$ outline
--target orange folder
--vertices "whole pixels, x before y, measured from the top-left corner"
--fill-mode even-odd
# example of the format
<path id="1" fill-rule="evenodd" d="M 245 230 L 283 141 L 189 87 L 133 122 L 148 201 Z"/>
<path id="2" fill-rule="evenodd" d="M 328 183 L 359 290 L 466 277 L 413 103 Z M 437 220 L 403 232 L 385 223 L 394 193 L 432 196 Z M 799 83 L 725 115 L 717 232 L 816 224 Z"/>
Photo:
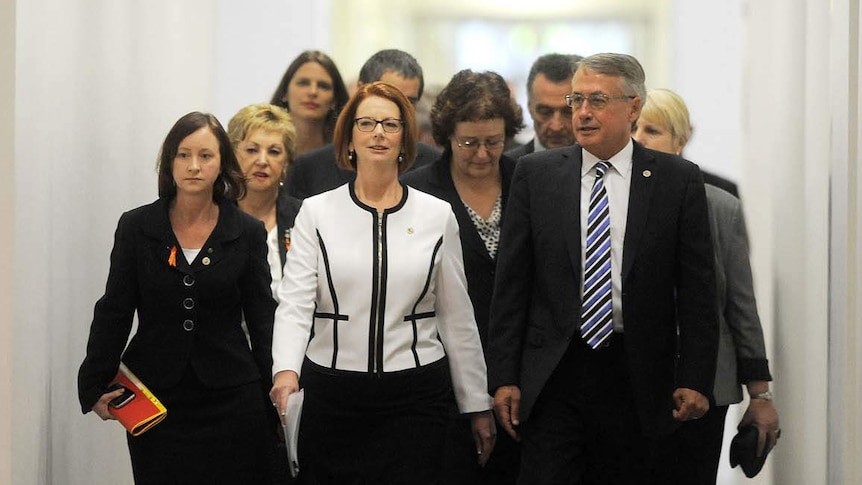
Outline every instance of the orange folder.
<path id="1" fill-rule="evenodd" d="M 133 436 L 137 436 L 145 432 L 160 422 L 166 417 L 167 411 L 165 407 L 135 375 L 121 362 L 119 370 L 112 384 L 118 383 L 132 393 L 131 396 L 128 392 L 108 405 L 108 410 Z"/>

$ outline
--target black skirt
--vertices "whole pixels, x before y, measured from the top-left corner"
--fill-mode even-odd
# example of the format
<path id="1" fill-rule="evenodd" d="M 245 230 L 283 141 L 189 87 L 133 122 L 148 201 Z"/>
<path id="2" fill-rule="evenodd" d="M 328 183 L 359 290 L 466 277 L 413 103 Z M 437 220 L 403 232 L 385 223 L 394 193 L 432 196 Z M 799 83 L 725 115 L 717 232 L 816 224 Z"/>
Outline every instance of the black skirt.
<path id="1" fill-rule="evenodd" d="M 268 414 L 274 414 L 259 381 L 223 389 L 209 389 L 201 384 L 190 366 L 178 385 L 165 389 L 151 389 L 167 408 L 167 416 L 165 420 L 138 437 L 127 436 L 135 482 L 139 485 L 159 484 L 248 484 L 269 483 L 271 479 L 273 454 L 275 449 L 276 425 Z"/>
<path id="2" fill-rule="evenodd" d="M 302 379 L 305 395 L 300 433 L 300 468 L 309 472 L 311 480 L 319 484 L 439 484 L 441 461 L 447 421 L 447 399 L 450 383 L 445 359 L 420 368 L 378 375 L 356 372 L 335 371 L 317 365 L 306 359 L 303 368 Z"/>

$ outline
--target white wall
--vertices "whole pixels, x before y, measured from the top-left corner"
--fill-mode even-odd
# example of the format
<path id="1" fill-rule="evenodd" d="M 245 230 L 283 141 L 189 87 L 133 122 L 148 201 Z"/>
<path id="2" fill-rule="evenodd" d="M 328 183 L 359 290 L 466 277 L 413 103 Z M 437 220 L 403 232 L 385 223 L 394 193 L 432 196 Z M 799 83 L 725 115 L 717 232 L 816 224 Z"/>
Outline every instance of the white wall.
<path id="1" fill-rule="evenodd" d="M 15 1 L 0 2 L 0 170 L 8 176 L 0 177 L 0 227 L 4 228 L 4 237 L 0 238 L 0 483 L 11 483 L 12 471 L 12 454 L 3 450 L 12 450 L 12 434 L 13 410 L 16 404 L 13 398 L 12 376 L 14 317 L 15 299 L 13 294 L 15 277 L 14 270 L 14 257 L 15 239 L 9 235 L 14 234 L 15 207 L 14 198 L 14 145 L 15 127 L 14 123 L 15 95 L 14 86 L 15 64 Z"/>
<path id="2" fill-rule="evenodd" d="M 831 235 L 829 245 L 829 318 L 830 322 L 829 343 L 829 460 L 827 466 L 829 483 L 862 483 L 862 442 L 859 438 L 862 434 L 862 388 L 859 384 L 862 377 L 862 300 L 858 297 L 862 292 L 862 201 L 859 196 L 862 185 L 862 152 L 862 110 L 860 76 L 862 64 L 862 11 L 858 1 L 838 0 L 833 2 L 833 13 L 828 26 L 830 33 L 828 68 L 830 89 L 829 104 L 831 109 L 830 132 L 830 209 Z M 822 71 L 815 71 L 812 78 L 820 80 Z M 812 91 L 812 107 L 819 97 Z"/>
<path id="3" fill-rule="evenodd" d="M 241 108 L 249 104 L 269 101 L 287 67 L 294 58 L 304 50 L 314 49 L 331 53 L 331 32 L 330 25 L 331 9 L 329 0 L 304 1 L 300 0 L 253 0 L 247 1 L 219 0 L 215 41 L 215 52 L 219 53 L 213 60 L 216 75 L 212 80 L 215 91 L 215 105 L 211 110 L 226 126 L 231 117 Z"/>
<path id="4" fill-rule="evenodd" d="M 828 215 L 825 209 L 828 202 L 828 155 L 809 157 L 809 148 L 817 146 L 828 151 L 828 138 L 823 131 L 829 123 L 829 109 L 813 110 L 809 108 L 806 76 L 823 60 L 806 56 L 808 44 L 815 46 L 815 35 L 805 35 L 809 28 L 818 29 L 819 16 L 813 16 L 807 25 L 804 1 L 784 2 L 750 2 L 746 78 L 749 100 L 746 129 L 750 136 L 746 141 L 746 174 L 753 182 L 752 187 L 758 202 L 752 209 L 755 231 L 770 243 L 753 247 L 753 255 L 770 277 L 775 326 L 775 372 L 780 381 L 775 384 L 784 426 L 782 446 L 775 451 L 777 483 L 826 483 L 826 434 L 827 316 L 825 312 L 826 269 L 824 256 L 828 239 Z"/>
<path id="5" fill-rule="evenodd" d="M 665 87 L 650 83 L 650 87 L 664 87 L 674 90 L 686 100 L 694 128 L 693 136 L 685 151 L 685 156 L 706 169 L 744 184 L 741 168 L 742 98 L 741 87 L 742 83 L 741 62 L 743 55 L 744 26 L 742 14 L 743 1 L 738 0 L 717 2 L 708 0 L 676 0 L 671 7 L 672 13 L 668 55 L 670 60 L 669 84 Z"/>

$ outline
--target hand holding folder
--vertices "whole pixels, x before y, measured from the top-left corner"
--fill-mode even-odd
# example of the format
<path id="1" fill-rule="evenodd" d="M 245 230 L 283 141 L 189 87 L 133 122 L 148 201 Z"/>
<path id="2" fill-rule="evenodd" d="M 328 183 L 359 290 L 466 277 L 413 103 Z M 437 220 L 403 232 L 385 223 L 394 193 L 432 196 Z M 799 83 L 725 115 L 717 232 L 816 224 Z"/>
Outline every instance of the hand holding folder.
<path id="1" fill-rule="evenodd" d="M 292 393 L 288 396 L 287 403 L 284 413 L 283 426 L 287 455 L 291 476 L 295 478 L 299 474 L 298 451 L 298 441 L 300 422 L 304 397 L 304 390 L 302 390 Z"/>
<path id="2" fill-rule="evenodd" d="M 140 435 L 160 422 L 166 417 L 167 411 L 165 407 L 150 391 L 124 364 L 120 362 L 120 367 L 114 380 L 108 388 L 108 392 L 118 389 L 124 389 L 123 393 L 109 402 L 107 411 L 112 415 L 134 436 Z"/>

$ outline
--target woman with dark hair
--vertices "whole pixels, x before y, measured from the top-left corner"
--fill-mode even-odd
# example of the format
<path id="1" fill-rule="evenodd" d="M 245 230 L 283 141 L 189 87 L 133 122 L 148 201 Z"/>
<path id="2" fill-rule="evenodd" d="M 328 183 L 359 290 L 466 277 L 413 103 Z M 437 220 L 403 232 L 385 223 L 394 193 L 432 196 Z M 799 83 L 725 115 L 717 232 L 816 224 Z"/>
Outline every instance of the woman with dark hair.
<path id="1" fill-rule="evenodd" d="M 297 217 L 283 280 L 277 291 L 279 301 L 273 338 L 273 401 L 283 413 L 289 395 L 299 389 L 300 374 L 305 392 L 300 441 L 300 462 L 319 484 L 370 483 L 439 484 L 451 380 L 460 411 L 469 414 L 475 442 L 468 454 L 484 463 L 493 448 L 495 434 L 481 346 L 468 295 L 455 216 L 446 202 L 402 185 L 397 178 L 415 157 L 417 136 L 414 107 L 401 91 L 388 84 L 378 82 L 361 86 L 339 116 L 334 139 L 337 160 L 344 169 L 356 170 L 356 180 L 305 200 Z"/>
<path id="2" fill-rule="evenodd" d="M 245 194 L 245 182 L 227 135 L 215 116 L 194 111 L 177 120 L 162 145 L 158 166 L 159 200 L 123 214 L 118 222 L 105 294 L 96 304 L 86 354 L 78 375 L 79 398 L 84 414 L 91 410 L 104 420 L 114 419 L 108 410 L 109 402 L 123 390 L 105 392 L 122 362 L 162 401 L 168 412 L 164 421 L 140 436 L 127 436 L 135 482 L 142 483 L 263 483 L 269 480 L 277 419 L 265 395 L 270 386 L 272 321 L 275 304 L 271 291 L 264 224 L 238 209 L 235 201 Z M 138 329 L 126 346 L 136 311 L 138 318 Z M 243 315 L 248 326 L 250 345 L 240 325 Z"/>
<path id="3" fill-rule="evenodd" d="M 285 108 L 291 115 L 296 129 L 296 156 L 331 143 L 336 118 L 350 97 L 337 67 L 330 57 L 320 51 L 310 50 L 302 53 L 294 59 L 288 67 L 271 99 L 270 104 Z"/>
<path id="4" fill-rule="evenodd" d="M 522 110 L 512 98 L 506 81 L 495 72 L 475 72 L 468 69 L 457 73 L 437 97 L 431 112 L 432 129 L 435 142 L 445 150 L 435 162 L 406 174 L 401 178 L 404 183 L 449 202 L 458 224 L 467 282 L 480 337 L 484 346 L 487 338 L 489 314 L 496 264 L 496 252 L 510 181 L 514 171 L 515 161 L 503 155 L 505 141 L 516 134 L 524 127 Z M 448 435 L 444 465 L 444 483 L 459 484 L 512 484 L 517 476 L 519 457 L 517 445 L 505 432 L 498 435 L 495 452 L 483 470 L 474 461 L 466 460 L 463 451 L 472 445 L 468 425 L 455 414 Z"/>

